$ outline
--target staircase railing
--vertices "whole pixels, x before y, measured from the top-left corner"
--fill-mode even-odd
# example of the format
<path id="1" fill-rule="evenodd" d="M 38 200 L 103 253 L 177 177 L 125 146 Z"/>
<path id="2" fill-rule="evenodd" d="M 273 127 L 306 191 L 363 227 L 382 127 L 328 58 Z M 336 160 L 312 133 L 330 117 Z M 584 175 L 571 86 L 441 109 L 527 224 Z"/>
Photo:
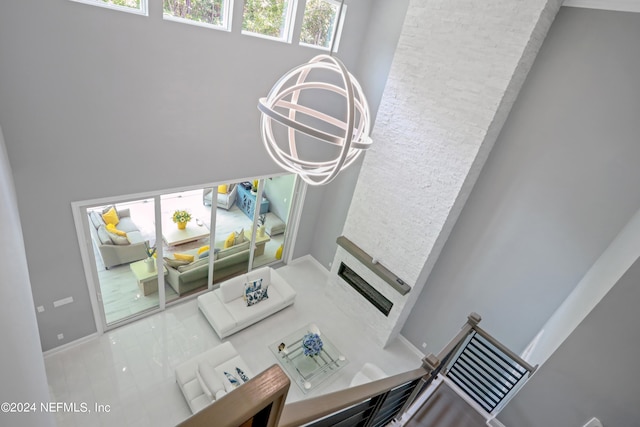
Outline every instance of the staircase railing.
<path id="1" fill-rule="evenodd" d="M 416 412 L 410 410 L 411 406 L 424 403 L 426 394 L 421 395 L 438 376 L 447 377 L 483 410 L 489 414 L 503 402 L 522 380 L 536 370 L 476 325 L 481 320 L 479 315 L 471 313 L 460 331 L 442 350 L 437 356 L 431 354 L 422 359 L 422 366 L 414 370 L 335 392 L 289 404 L 283 405 L 291 382 L 279 366 L 275 365 L 179 425 L 184 427 L 210 426 L 297 427 L 301 426 L 318 427 L 340 426 L 349 427 L 383 427 L 393 421 L 398 425 L 406 424 Z"/>

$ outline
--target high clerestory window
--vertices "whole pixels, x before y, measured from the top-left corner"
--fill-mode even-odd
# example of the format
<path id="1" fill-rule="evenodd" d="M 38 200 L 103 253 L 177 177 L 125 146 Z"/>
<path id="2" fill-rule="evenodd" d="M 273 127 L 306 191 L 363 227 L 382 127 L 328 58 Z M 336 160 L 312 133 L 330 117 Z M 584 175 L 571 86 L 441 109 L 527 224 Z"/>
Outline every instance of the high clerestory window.
<path id="1" fill-rule="evenodd" d="M 291 42 L 291 36 L 293 24 L 293 17 L 295 16 L 296 0 L 245 0 L 243 12 L 243 16 L 242 33 L 247 34 L 261 36 L 273 39 L 287 42 Z"/>
<path id="2" fill-rule="evenodd" d="M 231 0 L 163 0 L 163 15 L 164 19 L 225 30 L 230 30 L 230 14 L 229 12 Z"/>
<path id="3" fill-rule="evenodd" d="M 148 14 L 148 0 L 72 0 L 78 2 L 103 7 L 121 11 L 146 15 Z"/>
<path id="4" fill-rule="evenodd" d="M 300 39 L 300 44 L 329 50 L 333 41 L 333 37 L 336 32 L 335 26 L 345 19 L 337 20 L 340 7 L 340 3 L 335 0 L 307 0 L 302 25 Z M 338 28 L 337 37 L 334 49 L 336 50 L 342 28 Z M 347 7 L 343 5 L 342 12 L 343 19 Z"/>

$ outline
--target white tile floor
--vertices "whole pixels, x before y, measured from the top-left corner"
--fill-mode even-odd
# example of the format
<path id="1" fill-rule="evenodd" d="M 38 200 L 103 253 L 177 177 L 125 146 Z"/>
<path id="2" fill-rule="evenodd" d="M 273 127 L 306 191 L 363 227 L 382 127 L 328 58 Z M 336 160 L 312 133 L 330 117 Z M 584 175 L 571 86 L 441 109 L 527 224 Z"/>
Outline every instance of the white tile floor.
<path id="1" fill-rule="evenodd" d="M 95 404 L 110 405 L 110 413 L 58 413 L 58 426 L 151 426 L 158 427 L 175 425 L 191 415 L 188 407 L 175 381 L 174 370 L 176 365 L 222 342 L 196 307 L 196 300 L 191 300 L 150 317 L 119 328 L 90 341 L 46 357 L 45 361 L 52 401 L 72 403 L 86 402 L 91 410 Z M 324 333 L 348 358 L 349 364 L 326 382 L 306 396 L 292 383 L 288 398 L 289 402 L 345 388 L 355 373 L 368 361 L 376 364 L 389 374 L 396 374 L 420 366 L 420 359 L 414 350 L 398 339 L 383 349 L 367 338 L 367 325 L 336 308 L 326 299 L 326 284 L 329 273 L 310 257 L 304 257 L 279 270 L 299 294 L 294 305 L 228 338 L 243 357 L 252 371 L 257 373 L 278 362 L 266 346 L 309 323 L 316 323 Z"/>

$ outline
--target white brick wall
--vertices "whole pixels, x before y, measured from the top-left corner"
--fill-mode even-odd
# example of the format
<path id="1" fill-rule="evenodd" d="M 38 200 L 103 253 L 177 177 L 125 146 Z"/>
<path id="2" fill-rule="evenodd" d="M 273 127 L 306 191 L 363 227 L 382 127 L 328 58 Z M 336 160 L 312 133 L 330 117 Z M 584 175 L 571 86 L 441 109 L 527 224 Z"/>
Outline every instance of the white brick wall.
<path id="1" fill-rule="evenodd" d="M 410 285 L 416 286 L 395 330 L 399 330 L 424 283 L 492 147 L 552 21 L 561 4 L 561 0 L 411 0 L 373 132 L 374 144 L 366 155 L 345 225 L 343 234 Z"/>

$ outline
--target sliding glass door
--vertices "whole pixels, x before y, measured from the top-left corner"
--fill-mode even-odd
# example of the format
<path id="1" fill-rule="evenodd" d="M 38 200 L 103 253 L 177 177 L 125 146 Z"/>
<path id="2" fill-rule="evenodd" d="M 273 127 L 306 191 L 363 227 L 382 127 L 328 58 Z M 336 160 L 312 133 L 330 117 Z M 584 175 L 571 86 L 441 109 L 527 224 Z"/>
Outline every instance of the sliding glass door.
<path id="1" fill-rule="evenodd" d="M 91 237 L 96 278 L 96 293 L 102 309 L 105 325 L 109 327 L 125 321 L 142 313 L 159 307 L 157 267 L 149 243 L 155 240 L 154 212 L 155 206 L 153 199 L 143 199 L 90 207 L 85 211 L 88 218 L 89 233 Z"/>
<path id="2" fill-rule="evenodd" d="M 158 194 L 152 197 L 129 200 L 125 198 L 108 203 L 82 205 L 73 212 L 87 216 L 81 221 L 90 255 L 86 267 L 95 292 L 94 302 L 101 313 L 103 329 L 107 330 L 147 313 L 164 308 L 166 303 L 174 302 L 214 288 L 218 283 L 256 268 L 280 262 L 286 249 L 296 183 L 294 174 L 266 179 L 225 183 L 200 189 Z"/>

